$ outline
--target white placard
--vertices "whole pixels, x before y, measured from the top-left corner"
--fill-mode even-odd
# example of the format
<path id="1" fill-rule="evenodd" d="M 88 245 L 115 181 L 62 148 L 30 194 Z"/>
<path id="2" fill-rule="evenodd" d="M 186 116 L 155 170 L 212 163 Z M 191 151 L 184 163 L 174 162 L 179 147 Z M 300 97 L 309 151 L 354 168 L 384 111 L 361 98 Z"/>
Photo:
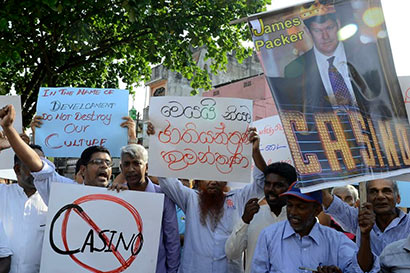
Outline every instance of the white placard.
<path id="1" fill-rule="evenodd" d="M 41 273 L 106 272 L 155 272 L 162 219 L 163 202 L 164 198 L 163 194 L 132 191 L 125 191 L 118 193 L 103 188 L 59 183 L 52 183 L 46 231 L 44 238 L 41 266 Z"/>
<path id="2" fill-rule="evenodd" d="M 260 137 L 260 149 L 261 153 L 265 160 L 268 165 L 275 162 L 285 162 L 293 166 L 293 162 L 288 145 L 284 131 L 278 115 L 273 116 L 269 117 L 253 122 L 253 125 L 257 130 Z"/>
<path id="3" fill-rule="evenodd" d="M 155 128 L 155 135 L 151 135 L 149 139 L 149 173 L 154 176 L 173 177 L 192 179 L 226 181 L 251 182 L 252 147 L 249 142 L 247 129 L 249 128 L 252 118 L 252 100 L 229 98 L 178 97 L 151 97 L 149 117 Z"/>
<path id="4" fill-rule="evenodd" d="M 20 96 L 0 96 L 0 108 L 1 108 L 9 104 L 13 105 L 15 109 L 16 115 L 14 123 L 14 127 L 19 133 L 23 133 L 22 126 L 22 119 L 21 100 Z M 9 148 L 0 152 L 0 169 L 12 169 L 14 165 L 13 160 L 14 162 L 14 154 L 13 149 Z M 0 131 L 2 131 L 2 129 L 0 126 Z M 11 178 L 9 177 L 4 177 L 7 178 Z"/>
<path id="5" fill-rule="evenodd" d="M 42 146 L 46 156 L 59 157 L 80 157 L 83 150 L 90 146 L 105 146 L 110 152 L 113 157 L 119 157 L 121 147 L 127 144 L 127 129 L 120 127 L 123 117 L 128 115 L 128 90 L 88 88 L 80 88 L 62 87 L 60 88 L 40 88 L 37 105 L 37 115 L 43 116 L 43 125 L 36 130 L 36 143 Z"/>

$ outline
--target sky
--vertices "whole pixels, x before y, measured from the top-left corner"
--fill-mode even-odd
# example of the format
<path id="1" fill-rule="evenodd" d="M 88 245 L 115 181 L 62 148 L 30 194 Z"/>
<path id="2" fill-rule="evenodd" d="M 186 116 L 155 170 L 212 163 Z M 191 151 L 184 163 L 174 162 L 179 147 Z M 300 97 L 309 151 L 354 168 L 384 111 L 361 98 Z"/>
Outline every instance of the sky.
<path id="1" fill-rule="evenodd" d="M 381 0 L 390 41 L 397 74 L 400 76 L 410 75 L 410 20 L 408 20 L 410 8 L 410 0 Z M 134 104 L 135 108 L 142 113 L 142 109 L 148 105 L 149 101 L 148 88 L 142 87 L 136 89 Z M 268 10 L 279 9 L 282 7 L 286 7 L 309 1 L 303 0 L 271 0 L 272 4 L 268 6 Z M 130 108 L 132 104 L 132 102 L 130 98 Z"/>

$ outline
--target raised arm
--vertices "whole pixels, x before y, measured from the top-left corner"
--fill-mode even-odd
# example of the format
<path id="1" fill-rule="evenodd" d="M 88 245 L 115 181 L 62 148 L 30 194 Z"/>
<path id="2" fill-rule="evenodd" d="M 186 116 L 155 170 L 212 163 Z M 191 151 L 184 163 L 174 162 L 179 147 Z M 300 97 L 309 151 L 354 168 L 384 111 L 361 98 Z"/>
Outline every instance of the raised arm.
<path id="1" fill-rule="evenodd" d="M 42 116 L 36 115 L 32 120 L 30 124 L 30 127 L 32 131 L 32 143 L 36 144 L 35 143 L 35 134 L 36 130 L 42 126 L 43 122 L 42 120 L 43 120 Z"/>
<path id="2" fill-rule="evenodd" d="M 267 165 L 260 151 L 260 138 L 255 127 L 250 127 L 249 130 L 249 140 L 252 144 L 252 156 L 256 167 L 263 172 L 265 169 Z"/>
<path id="3" fill-rule="evenodd" d="M 125 121 L 121 123 L 120 126 L 124 128 L 127 128 L 128 140 L 128 144 L 137 144 L 138 140 L 137 141 L 136 130 L 136 125 L 134 121 L 131 117 L 127 116 L 123 117 L 122 119 Z"/>
<path id="4" fill-rule="evenodd" d="M 357 208 L 351 207 L 346 203 L 336 196 L 331 196 L 333 200 L 327 208 L 326 208 L 324 212 L 331 215 L 342 227 L 346 231 L 352 233 L 356 233 L 358 228 L 358 212 Z"/>
<path id="5" fill-rule="evenodd" d="M 258 198 L 252 198 L 247 202 L 245 206 L 245 210 L 241 218 L 237 221 L 231 234 L 228 238 L 225 244 L 225 252 L 228 259 L 239 259 L 244 251 L 247 247 L 247 233 L 250 222 L 253 220 L 254 215 L 258 212 L 260 207 L 258 203 Z"/>
<path id="6" fill-rule="evenodd" d="M 325 209 L 326 209 L 330 206 L 333 201 L 333 199 L 334 199 L 332 194 L 330 193 L 329 189 L 323 189 L 322 192 L 322 203 Z"/>
<path id="7" fill-rule="evenodd" d="M 32 172 L 37 172 L 41 170 L 43 165 L 41 159 L 37 153 L 23 140 L 13 126 L 15 118 L 15 108 L 11 105 L 7 105 L 0 110 L 0 125 L 2 126 L 4 134 L 7 136 L 10 145 L 19 158 L 25 163 Z"/>

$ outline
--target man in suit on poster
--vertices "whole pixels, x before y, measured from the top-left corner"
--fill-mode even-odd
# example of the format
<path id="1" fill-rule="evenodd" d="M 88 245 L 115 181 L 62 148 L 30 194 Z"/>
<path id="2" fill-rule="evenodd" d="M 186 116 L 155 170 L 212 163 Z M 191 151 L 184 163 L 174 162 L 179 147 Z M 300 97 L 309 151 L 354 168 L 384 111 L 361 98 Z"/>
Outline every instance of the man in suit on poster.
<path id="1" fill-rule="evenodd" d="M 361 112 L 377 119 L 381 117 L 388 118 L 395 116 L 406 117 L 406 113 L 403 101 L 400 95 L 401 93 L 397 79 L 392 80 L 393 84 L 388 85 L 385 73 L 382 64 L 379 50 L 384 48 L 379 47 L 374 43 L 363 44 L 356 39 L 349 39 L 342 42 L 339 40 L 341 25 L 340 21 L 336 16 L 336 11 L 334 5 L 323 3 L 317 0 L 313 3 L 301 6 L 300 17 L 309 31 L 314 44 L 313 48 L 309 50 L 288 64 L 284 70 L 285 79 L 270 78 L 271 85 L 278 90 L 276 98 L 280 104 L 288 104 L 290 109 L 286 106 L 281 110 L 297 110 L 306 113 L 324 112 L 347 107 L 359 108 Z M 394 71 L 394 67 L 388 68 Z"/>

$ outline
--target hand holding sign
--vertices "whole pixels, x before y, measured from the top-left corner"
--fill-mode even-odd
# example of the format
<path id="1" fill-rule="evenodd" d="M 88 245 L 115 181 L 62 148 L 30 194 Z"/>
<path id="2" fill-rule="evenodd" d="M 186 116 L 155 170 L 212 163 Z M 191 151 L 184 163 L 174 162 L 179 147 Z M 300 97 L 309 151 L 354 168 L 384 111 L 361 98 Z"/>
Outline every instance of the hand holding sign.
<path id="1" fill-rule="evenodd" d="M 8 140 L 7 141 L 7 137 L 2 133 L 4 132 L 0 132 L 0 153 L 3 150 L 10 148 L 10 144 Z"/>
<path id="2" fill-rule="evenodd" d="M 13 126 L 13 124 L 16 114 L 13 105 L 8 104 L 10 105 L 7 105 L 0 110 L 0 116 L 1 120 L 0 121 L 0 125 L 5 129 Z"/>
<path id="3" fill-rule="evenodd" d="M 249 133 L 249 140 L 252 144 L 252 149 L 255 150 L 259 150 L 260 143 L 260 139 L 258 133 L 257 134 L 257 129 L 254 127 L 250 127 L 248 131 Z"/>
<path id="4" fill-rule="evenodd" d="M 131 117 L 128 116 L 121 118 L 126 121 L 122 122 L 120 126 L 128 129 L 128 142 L 131 143 L 137 143 L 136 129 L 136 125 L 134 121 Z"/>

